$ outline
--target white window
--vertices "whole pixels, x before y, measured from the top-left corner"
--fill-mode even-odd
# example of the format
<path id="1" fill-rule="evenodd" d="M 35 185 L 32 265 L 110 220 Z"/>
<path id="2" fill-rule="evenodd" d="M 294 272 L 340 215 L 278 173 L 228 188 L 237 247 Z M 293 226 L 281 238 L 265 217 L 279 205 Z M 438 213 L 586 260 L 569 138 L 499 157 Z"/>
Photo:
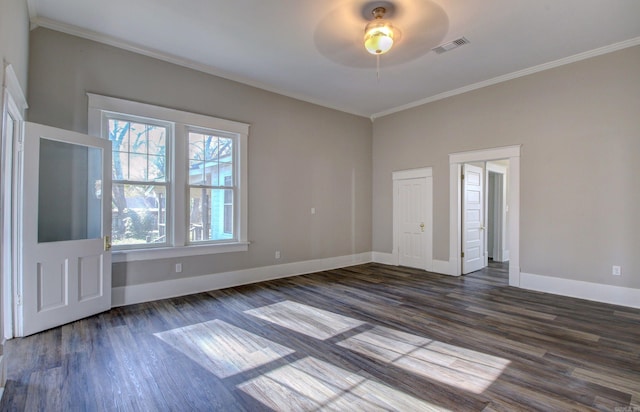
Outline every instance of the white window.
<path id="1" fill-rule="evenodd" d="M 113 152 L 112 233 L 115 261 L 139 260 L 247 250 L 247 142 L 249 125 L 226 120 L 135 102 L 92 94 L 89 94 L 89 134 L 111 139 Z"/>
<path id="2" fill-rule="evenodd" d="M 105 112 L 104 114 L 107 125 L 107 135 L 112 144 L 112 243 L 115 248 L 137 248 L 141 246 L 167 246 L 171 235 L 167 231 L 167 195 L 170 182 L 168 170 L 168 147 L 173 134 L 171 124 Z"/>
<path id="3" fill-rule="evenodd" d="M 234 193 L 236 188 L 234 184 L 234 137 L 224 133 L 215 131 L 189 130 L 188 136 L 189 144 L 188 156 L 189 164 L 189 215 L 190 227 L 189 242 L 192 243 L 233 239 L 234 235 L 232 216 Z"/>

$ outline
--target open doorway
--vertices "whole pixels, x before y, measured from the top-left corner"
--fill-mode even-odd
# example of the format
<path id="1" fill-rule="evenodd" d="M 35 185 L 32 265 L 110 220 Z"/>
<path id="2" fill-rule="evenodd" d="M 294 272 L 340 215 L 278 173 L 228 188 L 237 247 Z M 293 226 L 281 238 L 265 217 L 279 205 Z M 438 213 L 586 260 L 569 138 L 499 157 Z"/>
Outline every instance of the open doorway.
<path id="1" fill-rule="evenodd" d="M 481 162 L 466 163 L 462 165 L 461 206 L 462 274 L 467 274 L 478 271 L 488 266 L 490 261 L 501 262 L 508 262 L 508 213 L 507 192 L 508 159 Z"/>
<path id="2" fill-rule="evenodd" d="M 502 160 L 486 162 L 486 220 L 486 259 L 485 266 L 490 261 L 505 263 L 509 261 L 509 248 L 508 244 L 509 222 L 508 213 L 509 209 L 508 200 L 508 187 L 507 182 L 508 178 L 509 160 Z"/>
<path id="3" fill-rule="evenodd" d="M 520 185 L 520 157 L 521 145 L 449 154 L 450 166 L 450 239 L 449 250 L 450 254 L 449 265 L 449 273 L 456 276 L 462 274 L 463 254 L 463 243 L 462 239 L 463 227 L 462 217 L 463 209 L 462 189 L 463 185 L 462 175 L 464 164 L 487 162 L 502 159 L 507 159 L 509 163 L 509 177 L 506 181 L 509 219 L 508 230 L 505 237 L 509 248 L 509 285 L 519 287 L 520 282 L 519 247 L 519 215 L 520 205 L 519 201 Z"/>

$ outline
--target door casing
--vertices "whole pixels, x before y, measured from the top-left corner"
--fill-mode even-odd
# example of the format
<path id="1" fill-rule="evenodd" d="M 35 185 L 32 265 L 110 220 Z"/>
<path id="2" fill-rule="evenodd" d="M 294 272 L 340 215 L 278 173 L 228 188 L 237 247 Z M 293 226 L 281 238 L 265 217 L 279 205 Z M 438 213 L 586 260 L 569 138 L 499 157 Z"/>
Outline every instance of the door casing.
<path id="1" fill-rule="evenodd" d="M 479 162 L 503 159 L 508 159 L 510 176 L 508 180 L 509 228 L 509 250 L 510 254 L 509 275 L 509 286 L 520 287 L 520 261 L 519 257 L 520 249 L 520 158 L 522 145 L 515 145 L 481 150 L 453 153 L 449 155 L 450 173 L 450 180 L 449 191 L 450 197 L 449 218 L 449 274 L 456 276 L 461 275 L 461 198 L 460 194 L 461 188 L 461 174 L 462 164 L 472 162 Z"/>

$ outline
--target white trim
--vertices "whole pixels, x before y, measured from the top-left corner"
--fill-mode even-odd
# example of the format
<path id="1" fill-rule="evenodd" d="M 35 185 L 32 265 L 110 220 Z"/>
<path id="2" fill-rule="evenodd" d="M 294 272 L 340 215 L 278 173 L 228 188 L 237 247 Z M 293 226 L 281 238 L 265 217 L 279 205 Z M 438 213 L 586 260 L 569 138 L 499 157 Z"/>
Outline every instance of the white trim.
<path id="1" fill-rule="evenodd" d="M 640 308 L 640 289 L 601 284 L 569 279 L 526 273 L 521 273 L 521 288 L 559 295 L 624 306 L 635 308 Z"/>
<path id="2" fill-rule="evenodd" d="M 112 306 L 115 307 L 198 293 L 270 280 L 363 264 L 371 262 L 372 252 L 365 252 L 359 254 L 297 262 L 214 274 L 176 279 L 144 284 L 118 287 L 112 288 Z"/>
<path id="3" fill-rule="evenodd" d="M 514 79 L 576 62 L 631 47 L 640 45 L 640 37 L 635 38 L 570 56 L 514 72 L 452 90 L 438 94 L 413 102 L 370 115 L 371 120 L 382 117 L 443 99 L 454 96 Z"/>
<path id="4" fill-rule="evenodd" d="M 170 122 L 183 123 L 187 125 L 247 135 L 249 131 L 250 124 L 218 118 L 211 116 L 192 113 L 165 107 L 91 93 L 87 93 L 89 113 L 96 114 L 92 111 L 107 111 L 150 118 Z M 101 137 L 101 129 L 96 128 L 101 124 L 90 122 L 93 127 L 89 130 L 89 134 L 97 137 Z"/>
<path id="5" fill-rule="evenodd" d="M 508 146 L 460 152 L 449 154 L 449 163 L 459 163 L 482 162 L 492 160 L 506 159 L 512 157 L 520 157 L 521 145 L 511 145 L 513 146 Z"/>
<path id="6" fill-rule="evenodd" d="M 20 111 L 21 117 L 24 118 L 24 112 L 28 107 L 27 101 L 21 86 L 12 65 L 8 64 L 5 68 L 4 86 L 10 94 L 14 102 Z"/>
<path id="7" fill-rule="evenodd" d="M 451 262 L 447 261 L 432 259 L 432 268 L 431 272 L 434 273 L 447 275 L 454 276 L 460 276 L 455 274 L 455 270 L 453 270 L 451 266 Z M 393 266 L 398 266 L 396 263 L 397 259 L 395 257 L 393 253 L 377 252 L 373 251 L 375 252 L 371 252 L 372 256 L 372 262 Z"/>
<path id="8" fill-rule="evenodd" d="M 452 276 L 460 276 L 460 273 L 456 273 L 456 268 L 452 266 L 452 262 L 450 261 L 437 260 L 433 260 L 432 268 L 432 272 Z"/>
<path id="9" fill-rule="evenodd" d="M 397 180 L 410 179 L 415 178 L 432 177 L 432 167 L 426 167 L 424 168 L 419 168 L 406 170 L 396 171 L 392 172 L 392 178 L 394 181 Z"/>
<path id="10" fill-rule="evenodd" d="M 2 88 L 0 96 L 2 113 L 0 115 L 1 126 L 0 159 L 0 191 L 0 209 L 2 213 L 0 217 L 0 233 L 2 249 L 0 250 L 2 279 L 0 279 L 2 295 L 0 299 L 2 310 L 0 337 L 3 341 L 14 337 L 19 321 L 20 312 L 15 304 L 14 296 L 18 285 L 19 255 L 17 222 L 19 210 L 16 206 L 17 183 L 19 178 L 18 152 L 19 144 L 22 134 L 22 125 L 24 118 L 24 112 L 28 107 L 25 96 L 12 65 L 8 63 L 4 68 L 2 79 Z M 15 121 L 12 136 L 6 135 L 7 125 L 10 115 Z M 4 378 L 0 376 L 0 383 L 4 383 Z"/>
<path id="11" fill-rule="evenodd" d="M 449 154 L 450 170 L 450 206 L 449 210 L 450 216 L 450 229 L 449 234 L 450 238 L 449 253 L 450 268 L 453 270 L 453 274 L 461 274 L 461 218 L 460 214 L 461 206 L 461 167 L 463 163 L 495 160 L 508 158 L 509 162 L 508 195 L 509 212 L 510 216 L 509 229 L 510 260 L 509 269 L 509 286 L 520 287 L 520 264 L 519 260 L 520 242 L 520 163 L 521 145 L 502 147 Z"/>
<path id="12" fill-rule="evenodd" d="M 388 265 L 397 266 L 397 258 L 392 253 L 378 252 L 371 252 L 372 254 L 372 262 Z"/>
<path id="13" fill-rule="evenodd" d="M 398 207 L 400 201 L 399 196 L 399 181 L 407 179 L 424 179 L 426 192 L 426 207 L 428 212 L 425 216 L 425 223 L 428 229 L 425 234 L 427 247 L 425 259 L 425 266 L 420 269 L 428 271 L 432 271 L 433 258 L 433 175 L 431 166 L 424 168 L 419 168 L 392 172 L 393 188 L 393 236 L 392 253 L 394 265 L 400 265 L 399 244 L 399 239 L 398 235 L 400 214 Z"/>
<path id="14" fill-rule="evenodd" d="M 237 252 L 244 252 L 248 250 L 249 242 L 236 242 L 232 243 L 224 244 L 193 245 L 147 249 L 119 250 L 112 252 L 112 263 L 123 262 L 141 261 L 180 257 Z"/>

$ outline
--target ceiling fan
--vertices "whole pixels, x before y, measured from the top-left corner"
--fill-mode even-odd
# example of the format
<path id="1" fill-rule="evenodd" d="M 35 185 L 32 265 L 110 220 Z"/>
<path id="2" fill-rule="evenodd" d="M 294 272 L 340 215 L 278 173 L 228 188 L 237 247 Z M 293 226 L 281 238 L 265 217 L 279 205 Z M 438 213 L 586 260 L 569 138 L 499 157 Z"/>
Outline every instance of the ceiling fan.
<path id="1" fill-rule="evenodd" d="M 449 27 L 448 16 L 440 6 L 431 0 L 397 0 L 393 1 L 366 1 L 352 2 L 327 12 L 321 19 L 314 33 L 314 39 L 317 50 L 328 59 L 340 65 L 358 68 L 372 68 L 371 55 L 385 55 L 385 66 L 398 65 L 419 58 L 427 53 L 444 39 Z"/>

